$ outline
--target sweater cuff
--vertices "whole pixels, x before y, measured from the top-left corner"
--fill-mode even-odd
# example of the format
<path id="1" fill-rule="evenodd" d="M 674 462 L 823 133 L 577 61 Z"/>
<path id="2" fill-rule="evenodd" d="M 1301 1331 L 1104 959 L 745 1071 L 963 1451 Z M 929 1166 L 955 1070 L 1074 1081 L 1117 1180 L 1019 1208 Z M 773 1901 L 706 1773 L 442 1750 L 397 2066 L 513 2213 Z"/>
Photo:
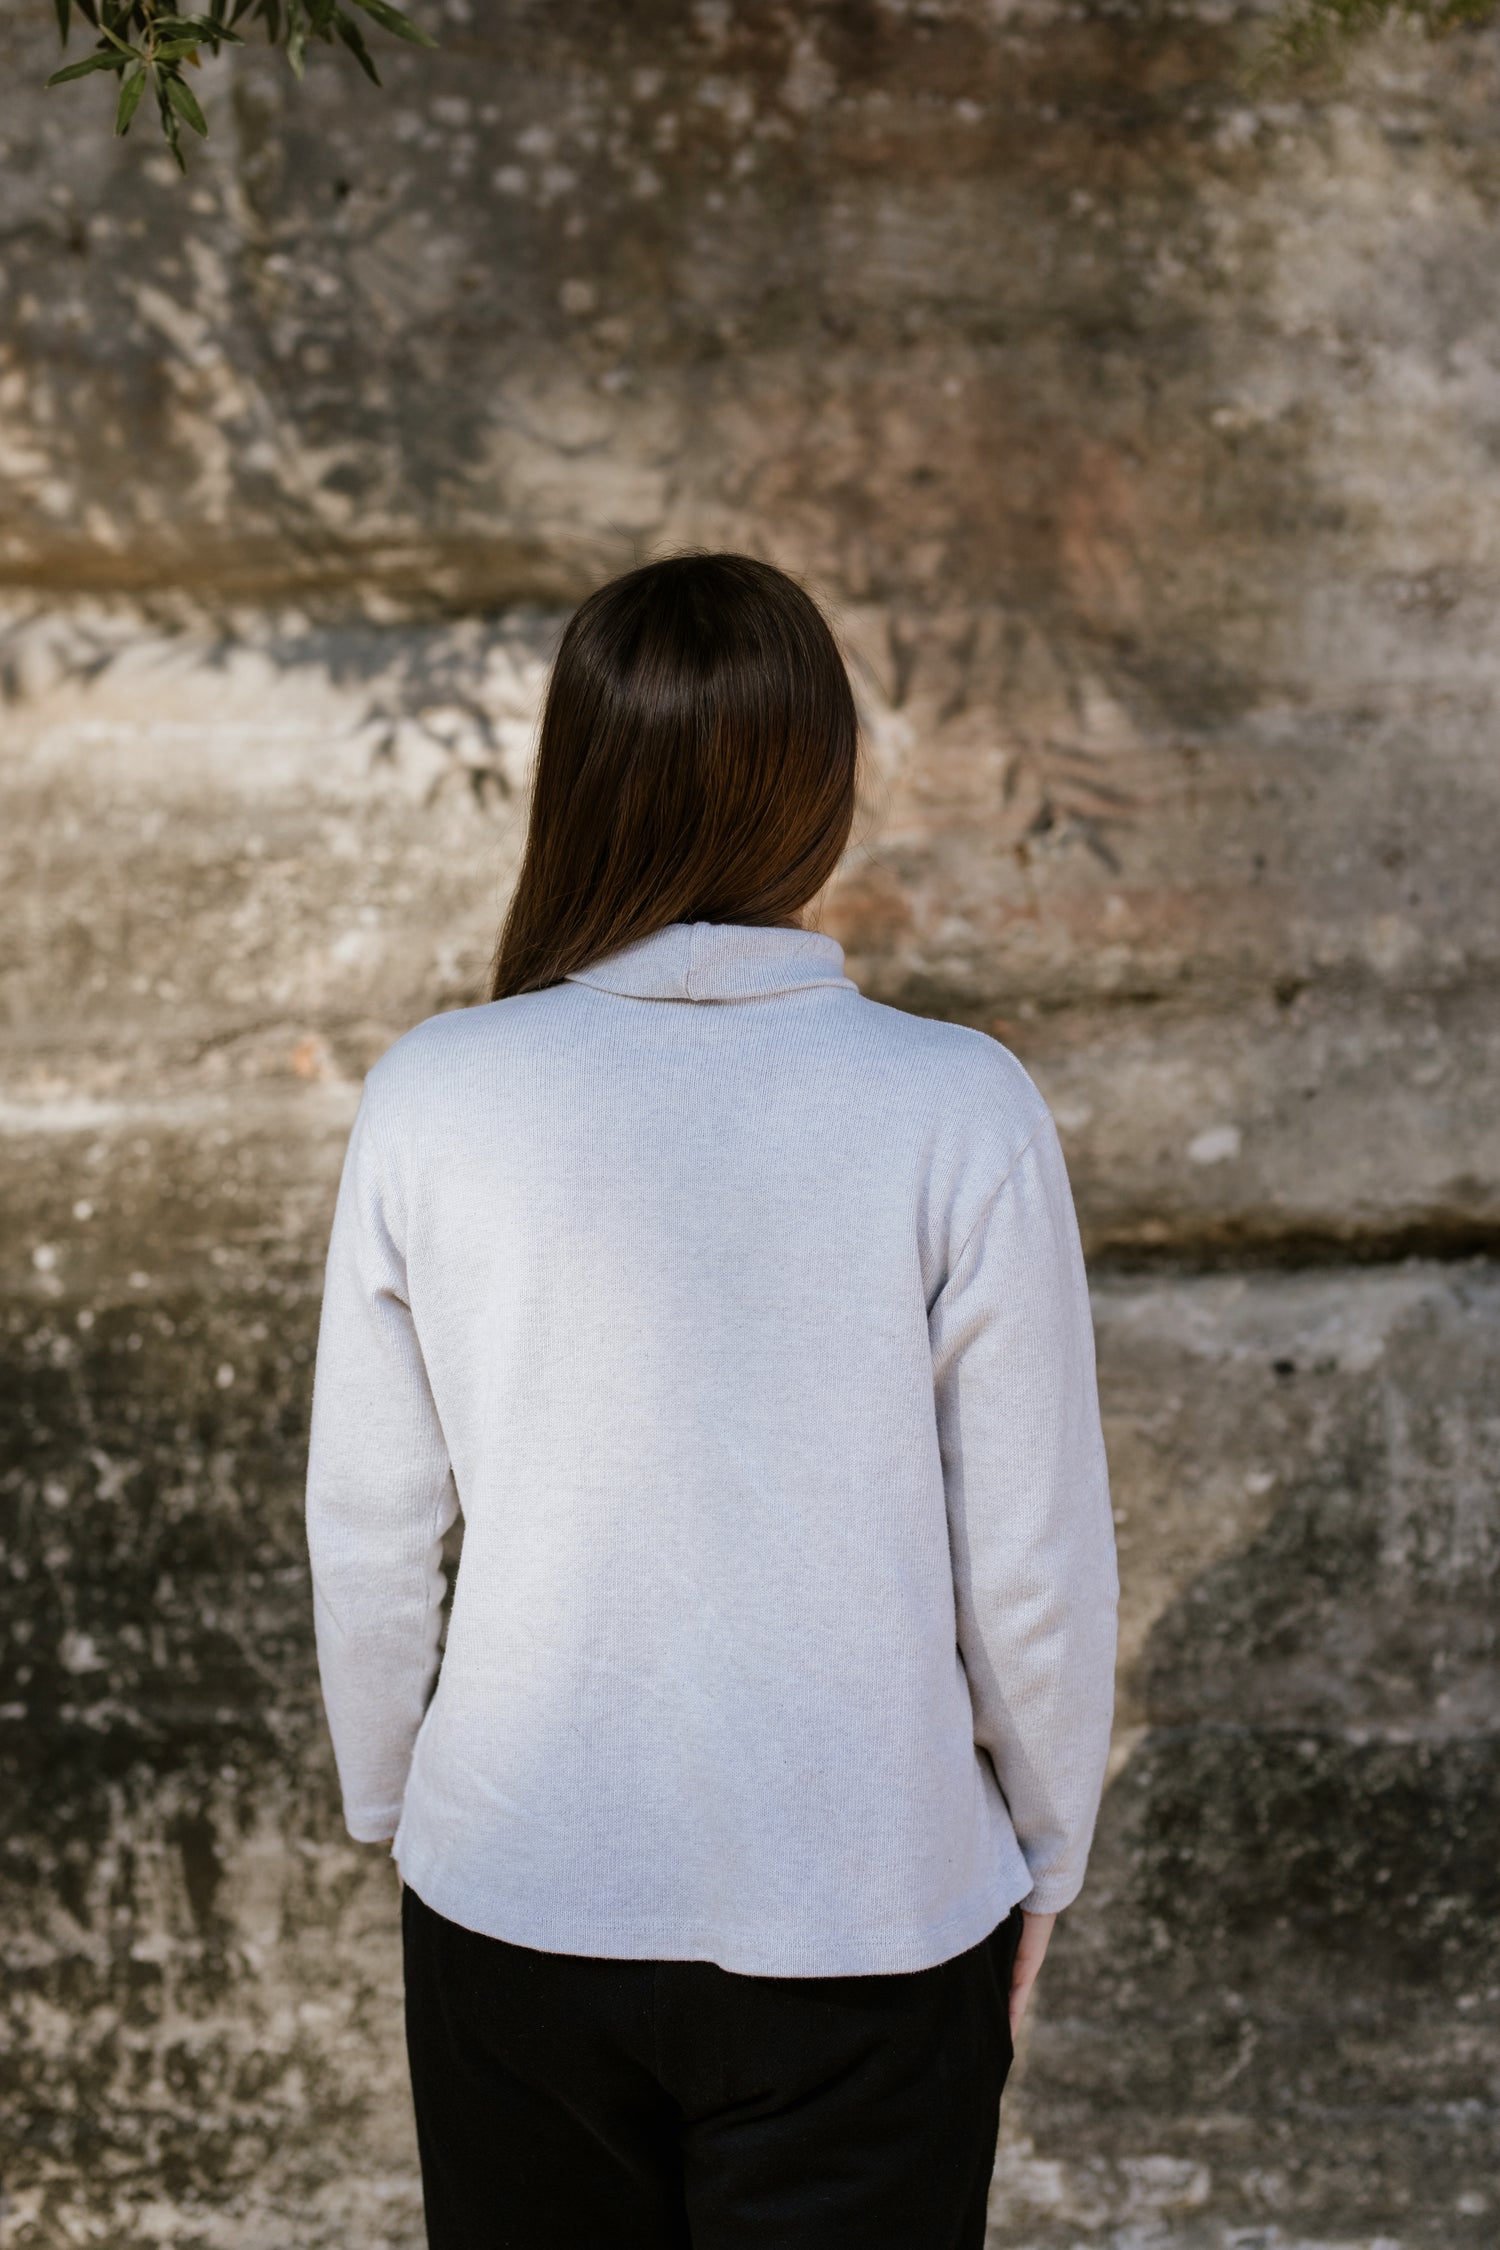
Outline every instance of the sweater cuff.
<path id="1" fill-rule="evenodd" d="M 1080 1882 L 1054 1881 L 1039 1883 L 1017 1902 L 1024 1912 L 1034 1914 L 1057 1914 L 1072 1904 L 1079 1894 L 1082 1886 Z"/>
<path id="2" fill-rule="evenodd" d="M 355 1841 L 366 1843 L 389 1843 L 394 1839 L 401 1816 L 400 1805 L 388 1810 L 363 1811 L 345 1808 L 345 1821 L 347 1832 Z"/>

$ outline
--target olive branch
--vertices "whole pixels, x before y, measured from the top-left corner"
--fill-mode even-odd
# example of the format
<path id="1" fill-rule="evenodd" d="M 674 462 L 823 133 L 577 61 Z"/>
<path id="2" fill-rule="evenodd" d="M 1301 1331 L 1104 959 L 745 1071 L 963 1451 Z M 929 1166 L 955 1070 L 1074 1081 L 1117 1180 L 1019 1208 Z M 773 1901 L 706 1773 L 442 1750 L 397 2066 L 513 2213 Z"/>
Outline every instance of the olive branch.
<path id="1" fill-rule="evenodd" d="M 209 132 L 204 112 L 183 71 L 200 66 L 203 48 L 216 56 L 223 46 L 245 44 L 239 23 L 262 25 L 269 43 L 284 46 L 294 75 L 302 77 L 309 39 L 344 45 L 373 84 L 381 83 L 357 10 L 381 29 L 410 43 L 431 48 L 438 43 L 389 0 L 275 0 L 208 0 L 206 13 L 180 14 L 162 0 L 54 0 L 60 37 L 66 48 L 75 4 L 78 15 L 97 35 L 92 53 L 55 71 L 46 81 L 48 88 L 109 70 L 119 79 L 114 121 L 116 134 L 127 134 L 149 84 L 165 140 L 180 170 L 187 170 L 180 137 L 183 126 L 203 137 Z"/>

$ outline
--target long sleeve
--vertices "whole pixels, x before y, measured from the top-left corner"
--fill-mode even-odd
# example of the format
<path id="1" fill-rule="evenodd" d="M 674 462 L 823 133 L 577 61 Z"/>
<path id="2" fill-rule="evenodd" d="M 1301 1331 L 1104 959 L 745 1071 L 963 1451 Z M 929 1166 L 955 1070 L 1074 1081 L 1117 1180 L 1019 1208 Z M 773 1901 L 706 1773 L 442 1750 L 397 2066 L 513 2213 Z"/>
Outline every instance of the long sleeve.
<path id="1" fill-rule="evenodd" d="M 368 1090 L 357 1115 L 344 1163 L 328 1254 L 314 1386 L 306 1506 L 318 1661 L 349 1833 L 362 1842 L 389 1839 L 398 1825 L 412 1751 L 437 1669 L 442 1594 L 441 1543 L 458 1507 L 450 1461 L 408 1304 L 399 1210 L 380 1162 Z"/>
<path id="2" fill-rule="evenodd" d="M 1033 1884 L 1021 1904 L 1036 1913 L 1069 1905 L 1080 1889 L 1101 1797 L 1112 1715 L 1118 1581 L 1106 1462 L 1098 1408 L 1093 1332 L 1076 1217 L 1055 1125 L 1045 1115 L 965 1239 L 930 1313 L 936 1400 L 953 1557 L 959 1645 L 970 1685 L 976 1740 L 992 1760 Z"/>

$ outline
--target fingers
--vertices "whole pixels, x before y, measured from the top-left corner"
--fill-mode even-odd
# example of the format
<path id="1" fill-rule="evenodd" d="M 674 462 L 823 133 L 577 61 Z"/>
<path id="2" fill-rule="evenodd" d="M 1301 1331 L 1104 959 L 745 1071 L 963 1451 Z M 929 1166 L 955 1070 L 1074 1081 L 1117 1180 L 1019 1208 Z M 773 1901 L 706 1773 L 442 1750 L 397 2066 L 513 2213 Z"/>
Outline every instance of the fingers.
<path id="1" fill-rule="evenodd" d="M 1015 1958 L 1009 2000 L 1009 2024 L 1013 2043 L 1024 2019 L 1035 1983 L 1048 1947 L 1056 1919 L 1054 1914 L 1030 1914 L 1024 1914 L 1022 1934 Z"/>

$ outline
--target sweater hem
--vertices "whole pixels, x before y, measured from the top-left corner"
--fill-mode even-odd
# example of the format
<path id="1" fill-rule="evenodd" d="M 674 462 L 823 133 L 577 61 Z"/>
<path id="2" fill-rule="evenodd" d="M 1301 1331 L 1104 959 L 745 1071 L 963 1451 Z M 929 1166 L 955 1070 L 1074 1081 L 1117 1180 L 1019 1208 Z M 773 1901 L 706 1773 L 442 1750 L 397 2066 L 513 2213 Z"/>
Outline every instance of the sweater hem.
<path id="1" fill-rule="evenodd" d="M 533 1950 L 593 1958 L 710 1961 L 732 1973 L 769 1977 L 810 1977 L 909 1973 L 938 1965 L 976 1946 L 1003 1922 L 1032 1886 L 1025 1862 L 1009 1865 L 988 1890 L 936 1921 L 916 1926 L 862 1926 L 813 1931 L 657 1917 L 618 1921 L 534 1915 L 495 1899 L 460 1895 L 408 1850 L 395 1855 L 401 1879 L 436 1913 L 473 1933 Z"/>

